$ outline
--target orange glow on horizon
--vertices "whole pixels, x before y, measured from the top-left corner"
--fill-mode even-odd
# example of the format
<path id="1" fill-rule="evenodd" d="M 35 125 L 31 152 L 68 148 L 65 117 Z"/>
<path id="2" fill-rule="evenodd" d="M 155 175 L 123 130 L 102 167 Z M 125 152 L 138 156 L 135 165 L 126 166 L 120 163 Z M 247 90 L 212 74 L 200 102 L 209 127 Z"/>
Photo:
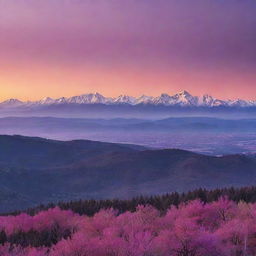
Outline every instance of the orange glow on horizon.
<path id="1" fill-rule="evenodd" d="M 37 100 L 47 96 L 54 98 L 73 96 L 96 91 L 106 96 L 117 96 L 121 94 L 136 96 L 143 94 L 156 96 L 162 93 L 172 94 L 185 89 L 193 95 L 209 94 L 220 99 L 233 99 L 238 98 L 256 100 L 256 39 L 255 35 L 256 19 L 255 13 L 256 7 L 256 1 L 206 1 L 198 0 L 172 1 L 168 0 L 154 1 L 64 1 L 39 0 L 35 1 L 23 0 L 0 1 L 0 101 L 10 98 L 17 98 L 23 100 Z"/>
<path id="2" fill-rule="evenodd" d="M 199 72 L 178 69 L 174 71 L 168 70 L 136 69 L 128 68 L 130 69 L 117 68 L 108 70 L 99 68 L 81 67 L 73 69 L 69 67 L 52 67 L 36 66 L 32 68 L 28 67 L 5 70 L 0 70 L 0 82 L 1 86 L 0 101 L 10 98 L 17 98 L 21 100 L 38 100 L 47 96 L 54 98 L 67 97 L 93 92 L 99 92 L 105 96 L 114 97 L 124 93 L 133 96 L 139 96 L 143 94 L 157 96 L 162 93 L 173 94 L 182 90 L 187 90 L 193 95 L 209 94 L 217 98 L 226 99 L 242 98 L 247 99 L 255 99 L 254 94 L 254 88 L 253 84 L 256 79 L 256 75 L 249 75 L 239 76 L 235 74 L 232 75 L 229 71 Z"/>

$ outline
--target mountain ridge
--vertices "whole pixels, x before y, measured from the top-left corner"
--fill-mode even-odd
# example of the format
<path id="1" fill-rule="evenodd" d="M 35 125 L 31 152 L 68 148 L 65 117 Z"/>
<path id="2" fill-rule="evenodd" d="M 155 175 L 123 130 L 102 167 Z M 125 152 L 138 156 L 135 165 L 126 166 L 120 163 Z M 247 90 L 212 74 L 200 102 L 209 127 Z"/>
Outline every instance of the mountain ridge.
<path id="1" fill-rule="evenodd" d="M 126 95 L 121 95 L 117 97 L 106 97 L 99 93 L 98 92 L 85 94 L 69 97 L 63 97 L 55 99 L 48 97 L 42 99 L 37 101 L 21 101 L 17 99 L 9 99 L 4 101 L 0 103 L 0 108 L 25 107 L 47 106 L 51 105 L 68 104 L 93 104 L 116 105 L 122 104 L 133 105 L 157 105 L 172 106 L 195 107 L 218 107 L 222 106 L 229 107 L 256 107 L 256 100 L 245 100 L 241 99 L 227 100 L 223 100 L 215 98 L 207 94 L 200 96 L 194 96 L 185 90 L 178 93 L 171 95 L 164 93 L 156 97 L 144 95 L 137 97 Z"/>

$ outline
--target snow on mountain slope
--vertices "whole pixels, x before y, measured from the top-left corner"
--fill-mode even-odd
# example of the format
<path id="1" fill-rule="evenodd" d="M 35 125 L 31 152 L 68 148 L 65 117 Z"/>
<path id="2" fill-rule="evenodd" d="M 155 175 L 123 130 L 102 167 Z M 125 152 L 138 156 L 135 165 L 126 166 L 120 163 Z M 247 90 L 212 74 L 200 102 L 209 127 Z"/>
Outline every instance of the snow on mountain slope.
<path id="1" fill-rule="evenodd" d="M 41 100 L 37 102 L 39 103 L 37 104 L 44 105 L 48 105 L 56 103 L 55 102 L 55 100 L 49 97 L 46 97 Z"/>
<path id="2" fill-rule="evenodd" d="M 107 98 L 102 95 L 98 93 L 92 93 L 88 94 L 85 94 L 68 98 L 67 98 L 66 102 L 68 103 L 83 104 L 94 104 L 98 103 L 103 104 L 111 103 L 112 102 L 112 98 Z"/>
<path id="3" fill-rule="evenodd" d="M 134 97 L 126 95 L 121 95 L 119 96 L 111 101 L 113 102 L 111 103 L 114 103 L 119 104 L 117 103 L 128 104 L 135 105 L 137 103 L 137 99 Z"/>
<path id="4" fill-rule="evenodd" d="M 10 99 L 0 103 L 0 107 L 3 108 L 26 106 L 51 105 L 58 104 L 103 104 L 110 105 L 123 104 L 136 105 L 140 104 L 174 106 L 186 106 L 193 107 L 197 106 L 210 107 L 222 106 L 237 107 L 249 107 L 256 106 L 256 101 L 252 101 L 240 99 L 232 100 L 225 100 L 217 99 L 207 94 L 200 96 L 192 96 L 189 92 L 185 91 L 181 91 L 181 92 L 171 95 L 163 93 L 159 96 L 155 97 L 143 95 L 139 97 L 134 97 L 127 95 L 121 95 L 115 98 L 106 97 L 98 93 L 92 93 L 86 94 L 70 97 L 63 97 L 55 99 L 48 97 L 42 99 L 38 101 L 31 101 L 23 102 L 17 99 Z"/>
<path id="5" fill-rule="evenodd" d="M 7 100 L 6 100 L 0 103 L 0 107 L 16 107 L 20 106 L 24 104 L 25 103 L 17 99 L 9 99 Z"/>
<path id="6" fill-rule="evenodd" d="M 152 104 L 154 99 L 154 97 L 145 95 L 141 95 L 143 96 L 138 97 L 136 101 L 137 104 Z"/>
<path id="7" fill-rule="evenodd" d="M 194 96 L 193 96 L 189 93 L 187 91 L 183 91 L 179 93 L 178 93 L 171 97 L 173 97 L 175 101 L 175 104 L 177 104 L 185 106 L 193 106 L 197 105 L 198 101 L 198 97 Z"/>

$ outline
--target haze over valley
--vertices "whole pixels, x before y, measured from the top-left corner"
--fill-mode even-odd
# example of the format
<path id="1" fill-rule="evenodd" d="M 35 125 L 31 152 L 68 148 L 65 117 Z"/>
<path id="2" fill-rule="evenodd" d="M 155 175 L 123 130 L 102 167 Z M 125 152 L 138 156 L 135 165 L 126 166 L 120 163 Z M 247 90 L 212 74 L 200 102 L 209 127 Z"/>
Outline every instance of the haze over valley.
<path id="1" fill-rule="evenodd" d="M 108 142 L 137 144 L 152 148 L 177 148 L 205 154 L 216 155 L 242 153 L 252 153 L 256 152 L 256 134 L 255 136 L 256 123 L 256 119 L 227 119 L 199 117 L 172 117 L 165 119 L 156 120 L 142 119 L 128 119 L 122 118 L 108 119 L 62 118 L 48 117 L 8 117 L 4 118 L 0 118 L 0 133 L 12 135 L 18 134 L 28 136 L 37 136 L 52 139 L 64 140 L 85 139 Z"/>

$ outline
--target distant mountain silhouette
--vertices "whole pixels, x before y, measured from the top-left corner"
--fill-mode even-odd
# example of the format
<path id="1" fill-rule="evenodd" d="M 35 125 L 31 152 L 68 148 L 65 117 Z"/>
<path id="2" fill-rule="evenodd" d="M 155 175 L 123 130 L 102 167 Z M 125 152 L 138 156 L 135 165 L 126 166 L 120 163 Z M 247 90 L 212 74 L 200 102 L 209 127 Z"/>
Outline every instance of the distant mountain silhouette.
<path id="1" fill-rule="evenodd" d="M 195 96 L 186 91 L 182 91 L 173 95 L 163 93 L 156 97 L 148 96 L 144 95 L 137 97 L 127 95 L 123 95 L 113 98 L 104 96 L 98 93 L 91 93 L 70 97 L 63 97 L 55 99 L 46 97 L 38 101 L 21 101 L 17 99 L 10 99 L 0 102 L 0 117 L 15 116 L 40 116 L 98 118 L 114 118 L 118 117 L 133 118 L 163 118 L 171 116 L 183 116 L 190 115 L 197 116 L 230 117 L 232 116 L 236 118 L 240 116 L 245 118 L 255 116 L 256 108 L 256 100 L 235 99 L 231 100 L 217 99 L 209 95 Z"/>
<path id="2" fill-rule="evenodd" d="M 174 191 L 186 191 L 200 187 L 211 188 L 227 186 L 240 186 L 256 184 L 256 160 L 253 156 L 237 155 L 232 155 L 220 157 L 206 156 L 187 151 L 175 149 L 157 150 L 149 150 L 140 146 L 106 143 L 90 141 L 70 141 L 66 142 L 19 136 L 0 136 L 0 211 L 7 211 L 29 207 L 42 203 L 55 202 L 61 200 L 65 201 L 83 198 L 111 198 L 115 197 L 126 198 L 142 194 L 156 194 Z"/>

